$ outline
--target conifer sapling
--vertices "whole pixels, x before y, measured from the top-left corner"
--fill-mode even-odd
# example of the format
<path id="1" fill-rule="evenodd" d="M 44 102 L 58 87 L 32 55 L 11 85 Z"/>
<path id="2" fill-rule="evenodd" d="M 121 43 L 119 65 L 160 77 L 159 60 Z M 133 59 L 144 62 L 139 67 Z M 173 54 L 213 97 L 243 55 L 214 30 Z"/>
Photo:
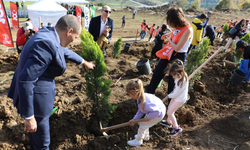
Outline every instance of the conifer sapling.
<path id="1" fill-rule="evenodd" d="M 95 67 L 93 70 L 88 70 L 90 71 L 86 73 L 85 77 L 87 85 L 86 91 L 87 89 L 87 99 L 92 101 L 94 102 L 93 106 L 92 111 L 95 116 L 97 116 L 99 122 L 100 121 L 106 123 L 111 119 L 110 113 L 113 113 L 115 109 L 118 106 L 116 106 L 109 104 L 109 97 L 111 93 L 110 84 L 112 79 L 108 80 L 104 79 L 104 76 L 107 71 L 106 65 L 104 61 L 104 58 L 103 53 L 100 49 L 96 42 L 93 39 L 93 37 L 84 27 L 81 36 L 80 34 L 81 39 L 82 51 L 81 55 L 85 60 L 90 61 L 94 61 Z"/>

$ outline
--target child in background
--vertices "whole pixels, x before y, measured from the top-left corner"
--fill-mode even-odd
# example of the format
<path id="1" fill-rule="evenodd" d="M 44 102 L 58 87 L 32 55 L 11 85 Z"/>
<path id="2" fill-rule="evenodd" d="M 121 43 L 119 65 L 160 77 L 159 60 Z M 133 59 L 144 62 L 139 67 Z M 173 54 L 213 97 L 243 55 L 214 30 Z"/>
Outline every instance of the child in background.
<path id="1" fill-rule="evenodd" d="M 218 30 L 217 37 L 221 38 L 220 37 L 222 32 L 222 30 L 224 27 L 224 25 L 222 25 Z"/>
<path id="2" fill-rule="evenodd" d="M 151 39 L 154 31 L 155 29 L 155 24 L 153 24 L 150 28 L 149 32 L 150 36 L 148 40 L 150 42 Z"/>
<path id="3" fill-rule="evenodd" d="M 170 69 L 169 70 L 169 74 L 173 76 L 175 84 L 174 90 L 162 100 L 164 102 L 170 98 L 171 98 L 170 104 L 169 104 L 167 113 L 168 117 L 167 120 L 164 120 L 160 121 L 161 126 L 162 125 L 170 128 L 173 124 L 173 128 L 171 132 L 170 133 L 171 136 L 175 136 L 182 132 L 182 128 L 178 125 L 176 118 L 174 114 L 176 110 L 182 106 L 186 101 L 188 97 L 188 89 L 189 83 L 187 74 L 184 69 L 184 66 L 182 61 L 178 59 L 176 59 L 171 65 Z"/>
<path id="4" fill-rule="evenodd" d="M 127 84 L 126 89 L 126 91 L 130 97 L 137 101 L 138 106 L 138 110 L 136 114 L 133 119 L 129 121 L 130 125 L 132 126 L 134 125 L 133 121 L 142 118 L 145 113 L 147 117 L 144 117 L 144 122 L 140 122 L 140 124 L 137 135 L 133 136 L 136 138 L 133 140 L 131 140 L 126 143 L 131 146 L 140 146 L 143 142 L 143 140 L 149 140 L 150 136 L 149 135 L 149 128 L 153 126 L 159 122 L 161 120 L 162 120 L 165 115 L 166 111 L 166 108 L 163 102 L 159 98 L 152 94 L 144 93 L 143 84 L 141 80 L 138 79 L 132 80 Z"/>
<path id="5" fill-rule="evenodd" d="M 154 30 L 153 35 L 155 37 L 156 37 L 159 31 L 159 26 L 156 26 L 158 27 Z M 157 39 L 155 38 L 153 42 L 155 42 L 155 45 L 157 43 Z"/>

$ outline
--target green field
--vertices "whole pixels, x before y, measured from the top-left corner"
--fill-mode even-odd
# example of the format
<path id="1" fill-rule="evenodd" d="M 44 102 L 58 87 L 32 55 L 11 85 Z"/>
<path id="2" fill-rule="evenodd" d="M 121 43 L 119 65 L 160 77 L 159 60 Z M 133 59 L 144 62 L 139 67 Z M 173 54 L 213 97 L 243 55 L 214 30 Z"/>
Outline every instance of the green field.
<path id="1" fill-rule="evenodd" d="M 4 2 L 4 5 L 6 9 L 9 9 L 10 5 L 10 2 Z M 35 3 L 36 2 L 24 2 L 24 7 L 27 7 L 27 5 L 31 5 Z M 21 8 L 21 2 L 19 2 L 19 8 Z M 13 2 L 15 3 L 14 0 Z"/>

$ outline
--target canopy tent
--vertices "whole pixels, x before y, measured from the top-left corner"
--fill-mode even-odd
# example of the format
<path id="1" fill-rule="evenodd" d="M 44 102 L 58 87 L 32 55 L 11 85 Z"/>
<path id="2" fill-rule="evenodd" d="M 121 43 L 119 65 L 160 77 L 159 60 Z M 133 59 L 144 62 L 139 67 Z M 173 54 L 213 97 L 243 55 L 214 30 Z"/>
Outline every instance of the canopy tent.
<path id="1" fill-rule="evenodd" d="M 41 23 L 42 23 L 46 26 L 48 22 L 50 22 L 54 25 L 56 24 L 60 17 L 61 17 L 67 14 L 67 10 L 63 7 L 55 2 L 50 0 L 40 0 L 35 3 L 27 7 L 28 11 L 28 15 L 31 20 L 31 24 L 32 23 L 34 27 L 39 28 L 39 17 L 41 17 Z"/>

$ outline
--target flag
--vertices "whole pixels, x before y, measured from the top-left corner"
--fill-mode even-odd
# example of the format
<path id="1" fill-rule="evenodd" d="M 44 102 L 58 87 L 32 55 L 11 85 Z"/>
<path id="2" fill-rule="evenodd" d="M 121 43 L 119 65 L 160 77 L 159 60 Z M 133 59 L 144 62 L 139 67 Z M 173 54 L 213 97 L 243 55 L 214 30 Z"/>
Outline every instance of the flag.
<path id="1" fill-rule="evenodd" d="M 96 15 L 96 10 L 92 5 L 90 8 L 90 12 L 91 18 L 95 17 Z"/>
<path id="2" fill-rule="evenodd" d="M 12 24 L 13 29 L 18 29 L 19 27 L 19 22 L 18 13 L 18 9 L 16 4 L 12 2 L 10 2 L 10 8 L 11 12 Z"/>
<path id="3" fill-rule="evenodd" d="M 90 8 L 84 7 L 84 12 L 85 22 L 85 26 L 84 26 L 87 31 L 88 31 L 89 28 L 90 18 L 89 14 L 90 16 L 89 9 Z"/>
<path id="4" fill-rule="evenodd" d="M 7 18 L 6 12 L 4 7 L 3 0 L 1 0 L 0 3 L 0 43 L 9 47 L 14 47 L 13 41 L 12 38 L 10 29 L 9 24 Z"/>
<path id="5" fill-rule="evenodd" d="M 81 8 L 77 6 L 75 6 L 76 10 L 76 16 L 79 20 L 81 25 L 82 25 L 82 15 Z"/>

